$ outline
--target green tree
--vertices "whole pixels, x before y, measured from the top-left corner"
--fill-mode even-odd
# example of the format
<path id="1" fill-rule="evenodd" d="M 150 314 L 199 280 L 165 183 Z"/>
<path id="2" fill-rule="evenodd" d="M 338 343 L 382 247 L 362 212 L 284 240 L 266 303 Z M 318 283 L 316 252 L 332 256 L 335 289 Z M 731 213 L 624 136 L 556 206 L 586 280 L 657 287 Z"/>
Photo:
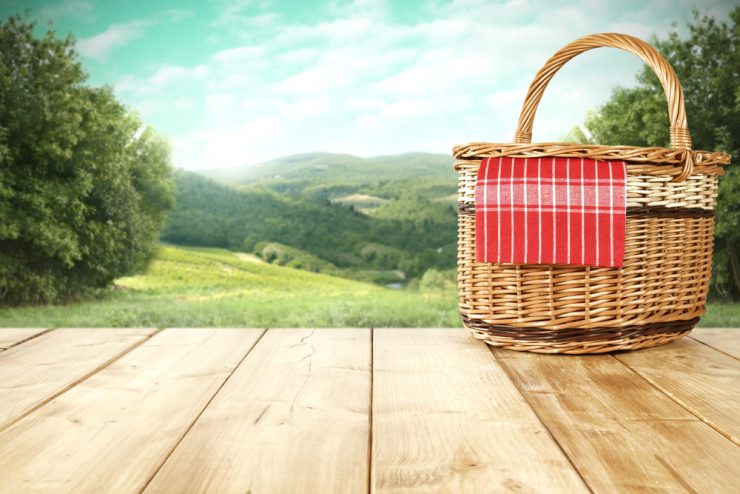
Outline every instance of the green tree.
<path id="1" fill-rule="evenodd" d="M 78 61 L 71 36 L 60 41 L 51 30 L 39 39 L 33 35 L 34 25 L 18 15 L 0 23 L 0 304 L 57 302 L 110 284 L 116 277 L 142 269 L 151 258 L 168 210 L 172 207 L 170 152 L 167 143 L 150 129 L 143 129 L 140 120 L 116 100 L 110 87 L 94 88 L 85 85 L 87 75 Z"/>
<path id="2" fill-rule="evenodd" d="M 694 22 L 688 24 L 689 34 L 684 40 L 674 31 L 665 40 L 653 40 L 653 44 L 672 65 L 683 86 L 693 148 L 713 151 L 717 150 L 731 153 L 733 163 L 720 179 L 718 203 L 716 211 L 715 250 L 712 284 L 712 293 L 724 298 L 740 298 L 740 84 L 740 7 L 735 7 L 730 14 L 730 23 L 719 22 L 708 16 L 701 17 L 695 11 Z M 632 88 L 616 88 L 608 102 L 587 117 L 584 125 L 591 137 L 586 137 L 580 128 L 573 129 L 569 137 L 576 140 L 610 144 L 645 146 L 667 146 L 669 142 L 669 124 L 662 87 L 653 72 L 647 66 L 637 75 L 638 85 Z"/>

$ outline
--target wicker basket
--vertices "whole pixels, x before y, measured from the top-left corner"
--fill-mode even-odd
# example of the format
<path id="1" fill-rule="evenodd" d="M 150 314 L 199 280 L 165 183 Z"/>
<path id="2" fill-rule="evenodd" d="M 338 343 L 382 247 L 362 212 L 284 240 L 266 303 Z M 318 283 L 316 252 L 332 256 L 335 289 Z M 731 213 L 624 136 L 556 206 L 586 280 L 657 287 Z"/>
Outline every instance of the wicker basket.
<path id="1" fill-rule="evenodd" d="M 455 169 L 459 174 L 458 220 L 459 229 L 458 276 L 461 315 L 465 326 L 477 337 L 490 345 L 523 351 L 581 354 L 643 348 L 667 343 L 688 334 L 704 312 L 708 285 L 710 280 L 717 179 L 730 159 L 729 154 L 692 150 L 681 86 L 672 68 L 653 47 L 636 38 L 619 34 L 596 34 L 581 38 L 567 45 L 550 58 L 531 83 L 521 113 L 513 144 L 471 143 L 454 147 Z M 481 158 L 502 157 L 583 157 L 601 160 L 624 160 L 627 164 L 627 208 L 624 264 L 622 268 L 596 268 L 587 266 L 480 263 L 475 261 L 475 184 Z M 600 47 L 616 47 L 641 57 L 660 79 L 668 100 L 671 148 L 591 145 L 564 143 L 531 143 L 531 129 L 537 106 L 549 81 L 568 60 L 585 51 Z"/>

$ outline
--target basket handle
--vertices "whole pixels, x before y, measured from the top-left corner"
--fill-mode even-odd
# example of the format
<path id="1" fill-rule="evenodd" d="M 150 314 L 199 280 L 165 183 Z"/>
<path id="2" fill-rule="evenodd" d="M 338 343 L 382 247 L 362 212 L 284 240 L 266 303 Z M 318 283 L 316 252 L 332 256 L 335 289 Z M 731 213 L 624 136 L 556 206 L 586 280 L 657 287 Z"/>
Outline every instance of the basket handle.
<path id="1" fill-rule="evenodd" d="M 654 71 L 661 83 L 667 98 L 670 123 L 670 144 L 672 148 L 683 150 L 682 171 L 672 181 L 683 181 L 692 173 L 694 164 L 693 155 L 691 151 L 691 140 L 686 117 L 682 87 L 672 67 L 652 46 L 637 38 L 628 35 L 613 33 L 603 33 L 584 36 L 568 44 L 555 53 L 538 72 L 529 87 L 520 115 L 514 139 L 514 143 L 531 143 L 533 121 L 539 103 L 549 82 L 564 64 L 581 53 L 598 47 L 612 47 L 622 49 L 638 56 Z"/>

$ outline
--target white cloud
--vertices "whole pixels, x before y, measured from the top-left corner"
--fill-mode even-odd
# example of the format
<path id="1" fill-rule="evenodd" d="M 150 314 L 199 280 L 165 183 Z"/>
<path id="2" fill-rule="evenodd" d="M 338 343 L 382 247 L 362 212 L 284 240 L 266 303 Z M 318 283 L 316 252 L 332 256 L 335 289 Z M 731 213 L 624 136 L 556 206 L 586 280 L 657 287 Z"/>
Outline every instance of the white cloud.
<path id="1" fill-rule="evenodd" d="M 174 135 L 176 165 L 191 169 L 243 165 L 293 153 L 316 150 L 371 155 L 419 150 L 448 153 L 454 144 L 473 141 L 510 142 L 529 83 L 548 57 L 566 43 L 588 32 L 621 31 L 647 38 L 655 31 L 662 36 L 670 28 L 671 8 L 665 0 L 645 8 L 641 0 L 624 0 L 631 5 L 618 12 L 609 1 L 586 0 L 563 5 L 512 0 L 504 4 L 478 0 L 458 0 L 442 5 L 429 4 L 433 19 L 410 24 L 392 23 L 382 2 L 359 1 L 335 8 L 338 19 L 314 24 L 296 24 L 275 29 L 275 14 L 253 14 L 254 0 L 232 3 L 217 22 L 219 29 L 238 37 L 248 22 L 254 29 L 248 42 L 215 52 L 197 66 L 161 65 L 146 78 L 123 78 L 115 87 L 143 112 L 143 119 L 166 131 L 176 111 L 178 129 Z M 569 61 L 548 87 L 534 123 L 534 141 L 556 140 L 584 118 L 586 112 L 606 100 L 615 84 L 630 85 L 641 65 L 639 58 L 612 50 L 597 50 Z"/>
<path id="2" fill-rule="evenodd" d="M 259 7 L 262 2 L 258 0 L 224 0 L 219 2 L 221 8 L 220 13 L 215 20 L 211 22 L 212 26 L 219 29 L 228 28 L 239 30 L 245 30 L 262 28 L 267 27 L 276 22 L 279 16 L 274 13 L 254 13 L 255 9 Z"/>
<path id="3" fill-rule="evenodd" d="M 92 37 L 80 39 L 77 43 L 77 48 L 80 54 L 84 56 L 96 59 L 105 59 L 114 48 L 122 46 L 133 40 L 141 37 L 144 31 L 151 23 L 151 21 L 143 20 L 138 20 L 120 24 L 113 24 L 105 31 Z"/>
<path id="4" fill-rule="evenodd" d="M 91 1 L 83 0 L 68 0 L 57 4 L 45 6 L 39 10 L 38 14 L 39 18 L 55 21 L 61 18 L 68 17 L 88 21 L 92 19 L 95 6 Z"/>
<path id="5" fill-rule="evenodd" d="M 262 141 L 274 139 L 280 124 L 276 117 L 269 115 L 262 115 L 237 127 L 216 128 L 198 131 L 186 135 L 174 140 L 174 162 L 180 166 L 190 169 L 217 167 L 229 167 L 236 166 L 259 159 L 265 159 L 263 154 L 255 153 L 255 149 Z"/>
<path id="6" fill-rule="evenodd" d="M 344 106 L 347 110 L 361 112 L 376 112 L 384 106 L 384 100 L 377 98 L 358 96 L 350 96 L 344 100 Z"/>
<path id="7" fill-rule="evenodd" d="M 159 68 L 149 81 L 149 84 L 153 86 L 164 87 L 168 86 L 176 82 L 192 80 L 206 80 L 210 69 L 205 65 L 200 65 L 193 67 L 187 67 L 166 65 Z"/>
<path id="8" fill-rule="evenodd" d="M 181 97 L 173 99 L 173 107 L 175 111 L 179 113 L 189 111 L 194 108 L 195 105 L 193 100 L 189 98 L 185 97 Z"/>
<path id="9" fill-rule="evenodd" d="M 288 105 L 283 109 L 282 114 L 285 118 L 293 120 L 310 118 L 322 114 L 326 109 L 331 107 L 334 103 L 323 99 L 319 98 L 317 99 L 307 99 Z"/>
<path id="10" fill-rule="evenodd" d="M 278 59 L 280 63 L 289 64 L 297 64 L 309 62 L 317 58 L 321 51 L 317 48 L 299 48 L 297 49 L 293 49 L 279 55 Z"/>
<path id="11" fill-rule="evenodd" d="M 334 2 L 329 5 L 328 14 L 334 17 L 342 19 L 360 18 L 373 19 L 383 19 L 387 18 L 389 13 L 386 1 L 380 0 L 351 0 L 347 2 Z"/>
<path id="12" fill-rule="evenodd" d="M 310 68 L 298 74 L 292 76 L 284 80 L 278 84 L 278 89 L 287 96 L 292 97 L 316 94 L 320 94 L 345 87 L 352 76 L 344 71 L 334 71 L 329 68 L 320 66 Z"/>
<path id="13" fill-rule="evenodd" d="M 191 17 L 195 15 L 193 11 L 185 9 L 168 9 L 163 11 L 163 13 L 170 21 L 174 23 L 178 23 L 183 20 Z"/>
<path id="14" fill-rule="evenodd" d="M 263 46 L 243 46 L 235 48 L 222 50 L 215 53 L 212 57 L 212 59 L 218 62 L 226 64 L 231 63 L 239 63 L 258 58 L 264 54 L 265 50 Z"/>

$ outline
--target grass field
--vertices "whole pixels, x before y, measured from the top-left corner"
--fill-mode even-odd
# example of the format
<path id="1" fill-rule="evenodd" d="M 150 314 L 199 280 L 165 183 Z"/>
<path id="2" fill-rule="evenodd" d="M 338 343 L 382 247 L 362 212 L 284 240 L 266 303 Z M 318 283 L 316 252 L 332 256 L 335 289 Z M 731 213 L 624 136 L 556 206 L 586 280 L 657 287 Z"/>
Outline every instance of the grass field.
<path id="1" fill-rule="evenodd" d="M 117 280 L 116 288 L 87 301 L 60 306 L 48 306 L 0 309 L 0 327 L 354 327 L 456 327 L 461 325 L 457 310 L 457 299 L 455 290 L 422 292 L 411 290 L 396 290 L 351 280 L 266 264 L 256 258 L 218 249 L 190 248 L 162 246 L 148 272 L 139 276 Z M 740 326 L 740 304 L 711 305 L 701 322 L 702 326 Z"/>
<path id="2" fill-rule="evenodd" d="M 460 325 L 456 304 L 456 294 L 452 290 L 423 293 L 407 290 L 394 290 L 366 283 L 263 263 L 225 250 L 163 246 L 146 274 L 117 280 L 115 289 L 86 302 L 65 305 L 0 309 L 0 327 L 316 327 L 389 326 L 412 327 L 452 327 Z"/>

